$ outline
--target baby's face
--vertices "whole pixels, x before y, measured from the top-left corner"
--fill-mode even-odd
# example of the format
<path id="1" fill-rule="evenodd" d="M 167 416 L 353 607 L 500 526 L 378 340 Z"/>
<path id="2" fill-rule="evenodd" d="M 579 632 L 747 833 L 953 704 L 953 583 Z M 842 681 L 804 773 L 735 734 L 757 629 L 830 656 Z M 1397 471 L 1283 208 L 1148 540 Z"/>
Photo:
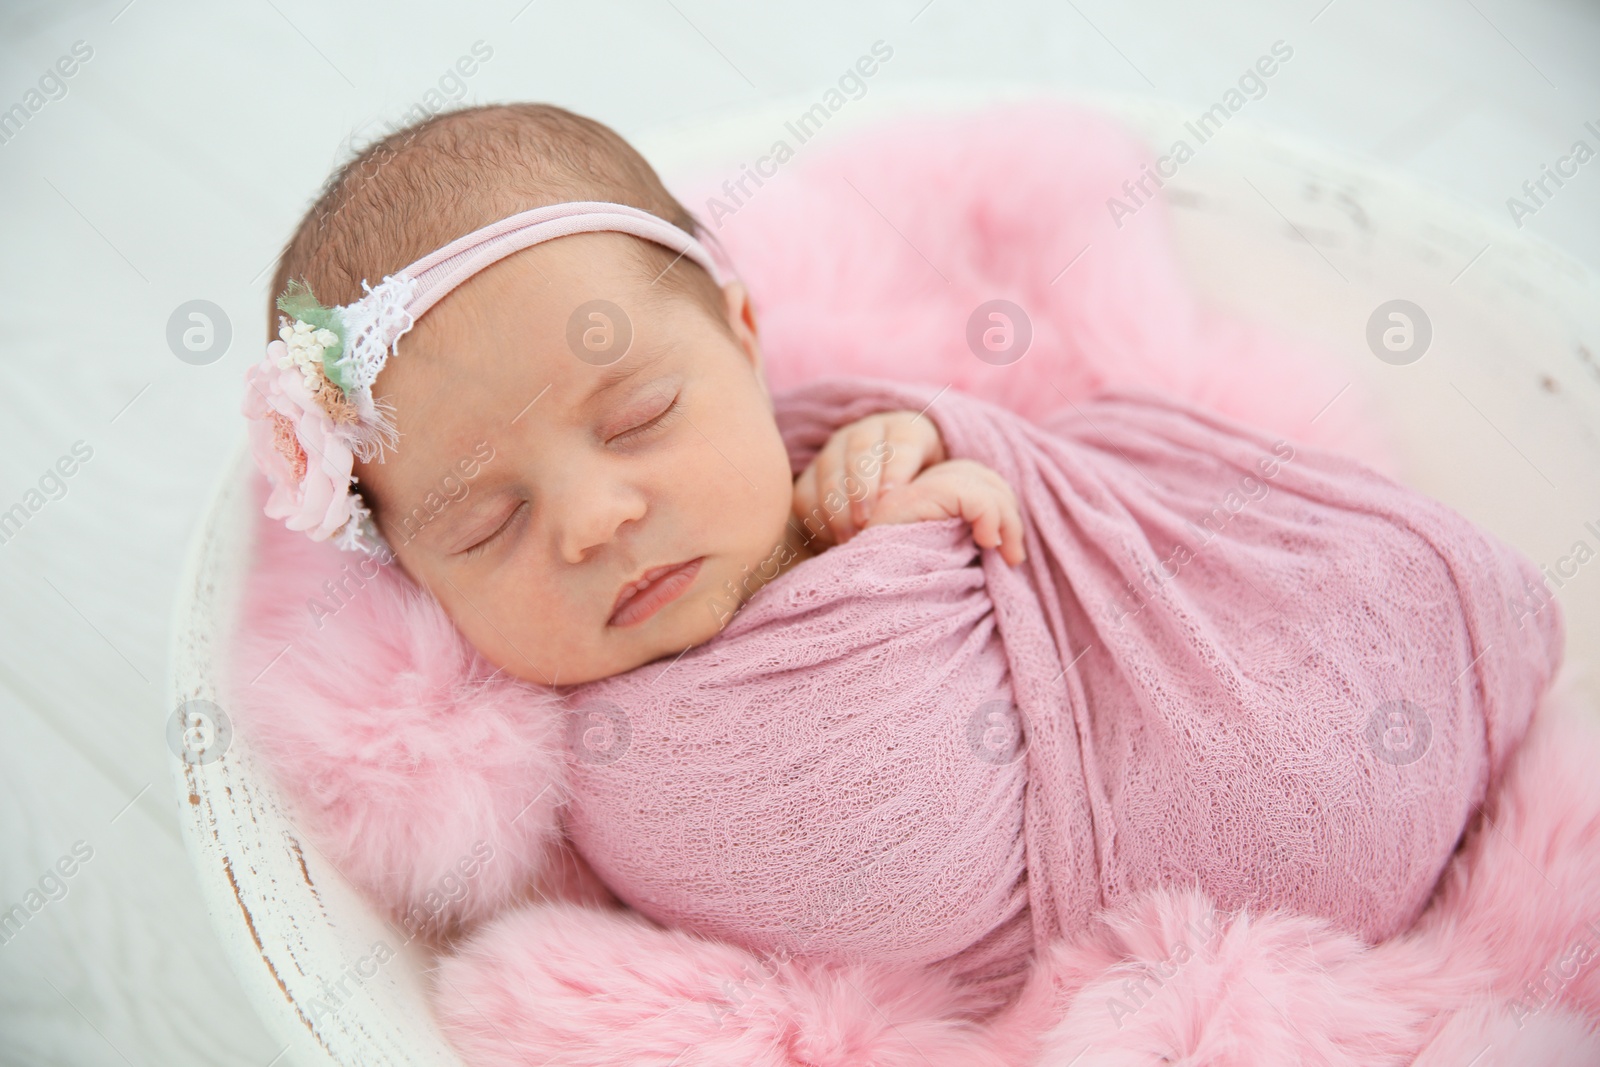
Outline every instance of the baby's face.
<path id="1" fill-rule="evenodd" d="M 736 283 L 726 291 L 732 336 L 689 297 L 663 290 L 631 262 L 628 235 L 601 233 L 567 237 L 525 250 L 478 274 L 430 311 L 400 343 L 373 391 L 393 402 L 400 446 L 380 463 L 358 464 L 359 490 L 376 505 L 380 527 L 407 572 L 438 599 L 466 637 L 494 664 L 525 680 L 563 685 L 603 678 L 681 651 L 714 635 L 739 605 L 733 588 L 752 589 L 750 574 L 767 578 L 798 557 L 790 526 L 792 478 L 761 373 L 759 350 L 747 297 Z M 626 355 L 607 364 L 607 319 L 584 319 L 591 347 L 569 345 L 569 321 L 579 307 L 599 299 L 623 309 L 633 333 Z M 612 345 L 624 326 L 612 320 Z"/>

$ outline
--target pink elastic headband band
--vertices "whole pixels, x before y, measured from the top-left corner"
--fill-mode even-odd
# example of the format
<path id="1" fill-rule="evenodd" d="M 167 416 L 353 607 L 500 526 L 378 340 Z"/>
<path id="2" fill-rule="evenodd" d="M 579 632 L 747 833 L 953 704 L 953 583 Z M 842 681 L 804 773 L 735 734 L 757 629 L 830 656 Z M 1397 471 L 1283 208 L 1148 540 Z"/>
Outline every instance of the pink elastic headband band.
<path id="1" fill-rule="evenodd" d="M 537 208 L 506 218 L 456 240 L 408 266 L 400 273 L 415 280 L 418 288 L 406 308 L 416 320 L 461 283 L 487 267 L 513 253 L 542 242 L 579 233 L 605 231 L 628 233 L 674 250 L 704 268 L 719 286 L 726 284 L 724 273 L 705 246 L 684 230 L 656 216 L 629 206 L 605 202 L 568 202 Z"/>

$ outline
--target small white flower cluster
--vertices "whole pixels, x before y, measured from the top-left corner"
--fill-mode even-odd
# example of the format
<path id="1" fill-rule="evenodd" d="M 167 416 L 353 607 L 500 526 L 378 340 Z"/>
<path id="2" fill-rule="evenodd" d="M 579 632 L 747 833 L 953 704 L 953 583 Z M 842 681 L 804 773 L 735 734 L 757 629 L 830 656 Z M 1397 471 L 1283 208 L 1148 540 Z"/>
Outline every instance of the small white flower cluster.
<path id="1" fill-rule="evenodd" d="M 338 336 L 329 329 L 315 327 L 311 324 L 299 319 L 285 323 L 280 327 L 279 336 L 287 346 L 287 355 L 278 359 L 278 365 L 282 370 L 294 365 L 301 370 L 306 388 L 314 394 L 321 388 L 321 381 L 324 376 L 322 362 L 325 350 L 338 343 Z"/>

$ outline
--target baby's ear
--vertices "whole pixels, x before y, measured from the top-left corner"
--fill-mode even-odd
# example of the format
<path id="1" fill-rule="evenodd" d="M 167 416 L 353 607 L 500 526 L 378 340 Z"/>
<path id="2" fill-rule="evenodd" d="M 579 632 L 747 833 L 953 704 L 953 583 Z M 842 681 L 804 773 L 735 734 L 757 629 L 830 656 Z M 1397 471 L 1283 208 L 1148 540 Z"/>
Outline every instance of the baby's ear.
<path id="1" fill-rule="evenodd" d="M 758 329 L 752 299 L 741 281 L 734 280 L 722 287 L 728 325 L 735 339 L 743 350 L 758 375 L 762 375 L 763 368 Z"/>

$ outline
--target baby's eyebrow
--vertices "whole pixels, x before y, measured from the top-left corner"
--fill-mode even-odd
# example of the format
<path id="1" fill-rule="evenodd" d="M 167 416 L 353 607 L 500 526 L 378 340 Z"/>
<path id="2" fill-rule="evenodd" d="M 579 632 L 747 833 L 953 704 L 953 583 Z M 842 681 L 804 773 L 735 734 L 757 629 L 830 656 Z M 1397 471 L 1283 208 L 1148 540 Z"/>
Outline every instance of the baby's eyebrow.
<path id="1" fill-rule="evenodd" d="M 670 346 L 653 346 L 642 352 L 636 353 L 631 351 L 616 363 L 603 369 L 584 398 L 585 403 L 631 378 L 638 373 L 660 362 Z"/>

